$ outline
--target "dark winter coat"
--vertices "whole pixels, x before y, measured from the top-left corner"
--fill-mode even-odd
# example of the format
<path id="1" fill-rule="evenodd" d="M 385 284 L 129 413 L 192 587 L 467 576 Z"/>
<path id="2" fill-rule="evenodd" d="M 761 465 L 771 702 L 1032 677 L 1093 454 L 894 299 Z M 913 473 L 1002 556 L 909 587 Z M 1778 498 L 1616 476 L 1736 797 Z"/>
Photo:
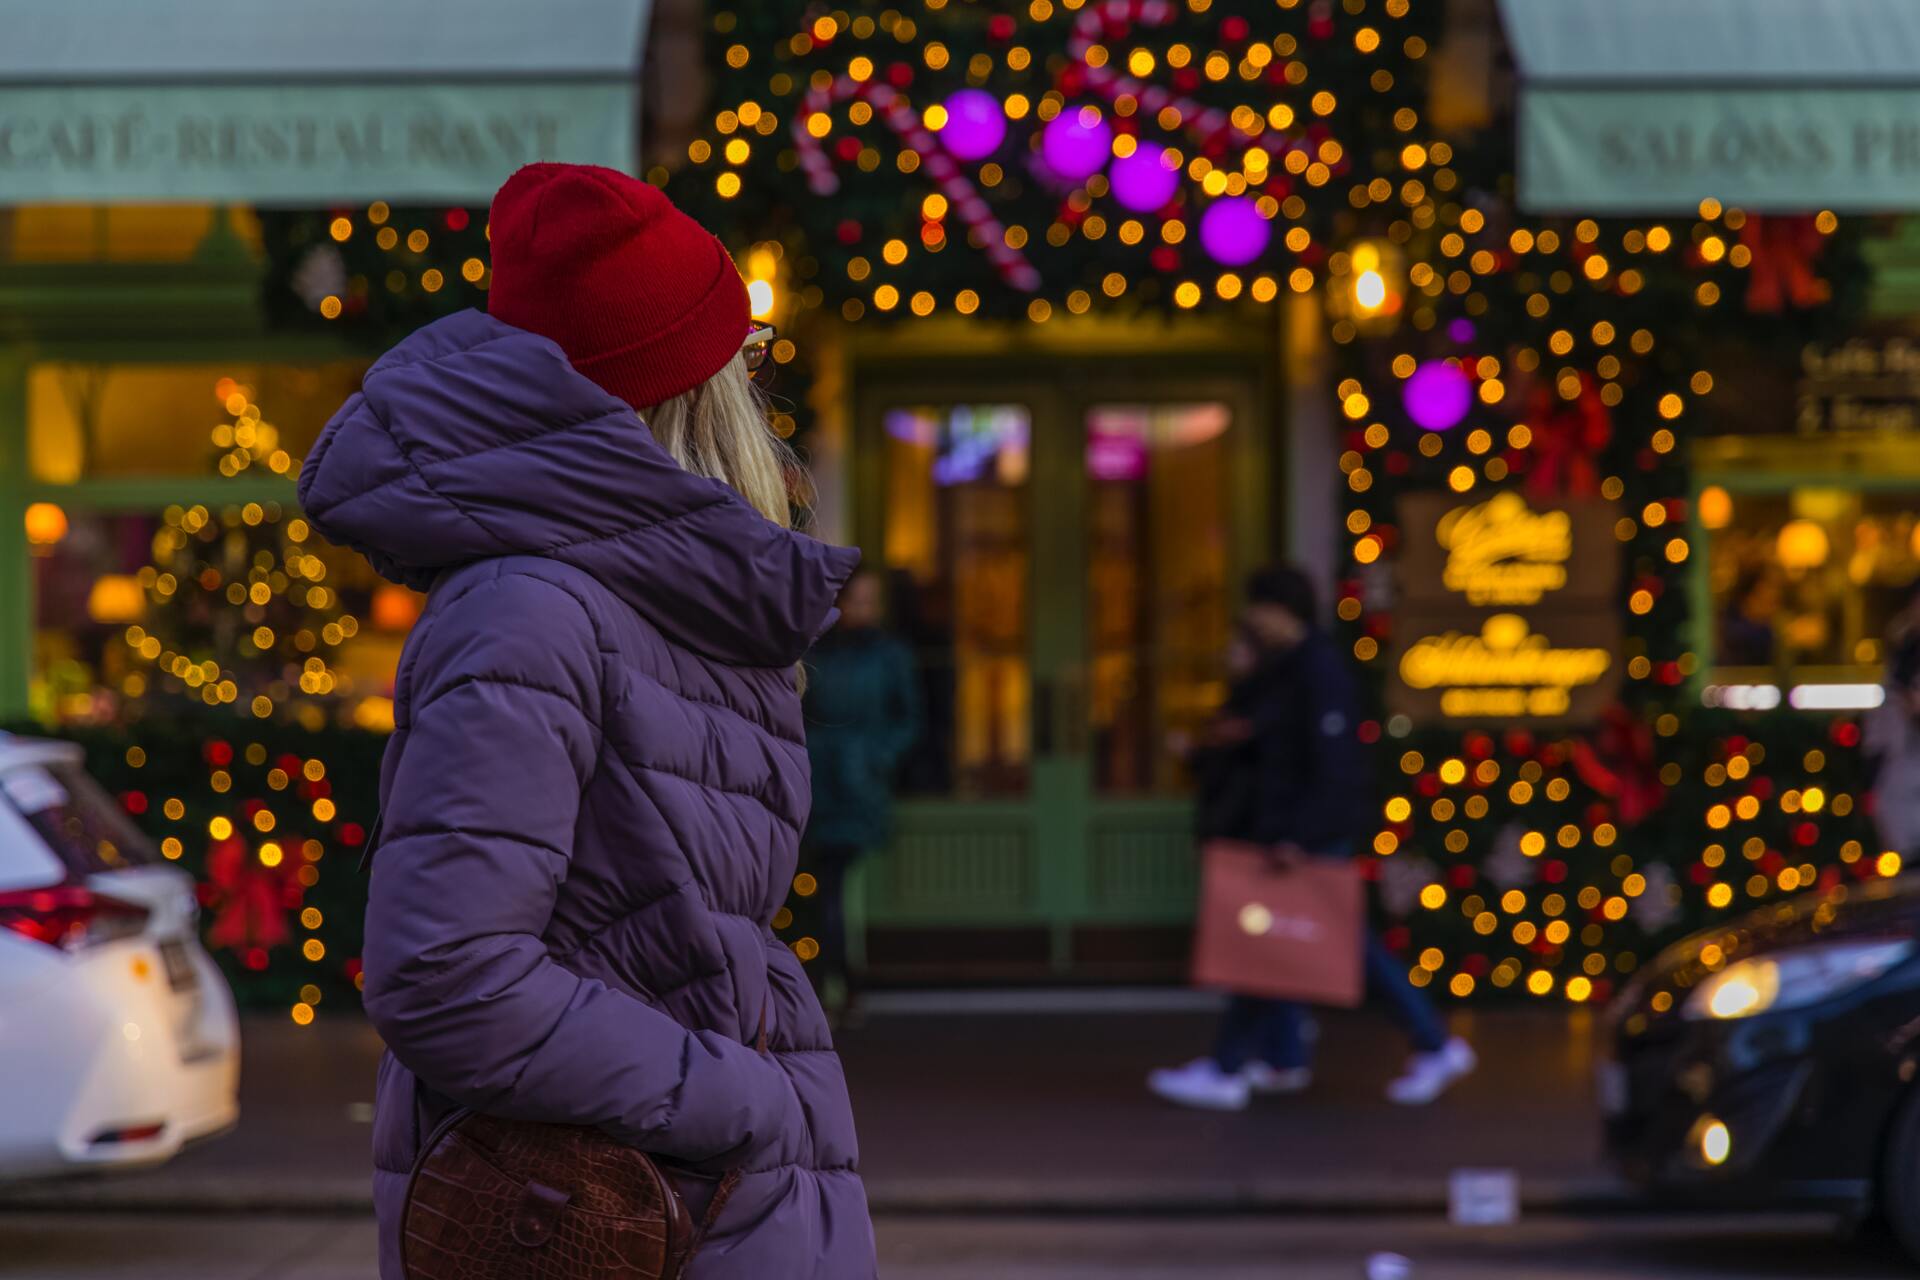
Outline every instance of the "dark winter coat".
<path id="1" fill-rule="evenodd" d="M 878 630 L 838 631 L 829 632 L 807 660 L 808 680 L 804 703 L 814 800 L 807 835 L 810 843 L 866 851 L 885 844 L 889 834 L 895 775 L 902 759 L 920 733 L 920 696 L 911 654 L 903 644 Z"/>
<path id="2" fill-rule="evenodd" d="M 455 1103 L 510 1117 L 593 1125 L 662 1157 L 746 1173 L 689 1275 L 692 1280 L 866 1280 L 876 1267 L 846 1088 L 824 1019 L 796 958 L 768 928 L 789 887 L 808 804 L 808 768 L 793 666 L 832 616 L 832 602 L 857 558 L 767 522 L 726 486 L 685 472 L 650 438 L 631 409 L 573 370 L 554 343 L 468 311 L 426 326 L 383 357 L 322 435 L 300 476 L 299 497 L 316 529 L 363 552 L 385 576 L 431 593 L 396 675 L 395 731 L 382 768 L 382 836 L 372 864 L 364 962 L 366 1010 L 391 1051 L 380 1068 L 373 1141 L 382 1280 L 399 1280 L 397 1218 L 420 1137 Z M 771 1054 L 751 1049 L 764 1010 Z"/>
<path id="3" fill-rule="evenodd" d="M 1310 852 L 1332 852 L 1350 847 L 1366 825 L 1370 789 L 1369 758 L 1358 737 L 1360 703 L 1355 681 L 1330 639 L 1317 629 L 1287 653 L 1265 656 L 1240 695 L 1253 731 L 1241 759 L 1253 778 L 1246 822 L 1252 839 L 1263 844 L 1292 843 Z"/>

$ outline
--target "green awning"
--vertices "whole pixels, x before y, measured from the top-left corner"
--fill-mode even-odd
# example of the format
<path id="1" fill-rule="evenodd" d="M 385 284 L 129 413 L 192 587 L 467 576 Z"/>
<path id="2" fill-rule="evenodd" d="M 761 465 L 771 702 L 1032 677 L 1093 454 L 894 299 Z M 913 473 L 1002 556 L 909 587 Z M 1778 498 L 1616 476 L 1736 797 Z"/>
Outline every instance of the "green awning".
<path id="1" fill-rule="evenodd" d="M 629 171 L 635 162 L 639 74 L 649 0 L 0 0 L 0 204 L 191 201 L 316 205 L 373 200 L 482 204 L 515 167 L 536 160 L 590 161 Z"/>
<path id="2" fill-rule="evenodd" d="M 1705 198 L 1759 212 L 1920 210 L 1920 0 L 1499 0 L 1505 30 L 1519 68 L 1519 201 L 1530 212 L 1669 214 L 1691 211 Z"/>

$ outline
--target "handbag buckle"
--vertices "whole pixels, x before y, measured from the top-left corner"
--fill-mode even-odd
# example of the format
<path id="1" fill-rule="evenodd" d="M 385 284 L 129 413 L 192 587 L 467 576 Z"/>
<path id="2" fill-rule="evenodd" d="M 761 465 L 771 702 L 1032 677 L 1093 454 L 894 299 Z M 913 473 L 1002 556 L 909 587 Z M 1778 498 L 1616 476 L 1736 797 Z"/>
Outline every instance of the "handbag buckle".
<path id="1" fill-rule="evenodd" d="M 530 1180 L 524 1187 L 520 1202 L 512 1216 L 510 1230 L 515 1242 L 527 1248 L 538 1248 L 549 1242 L 557 1231 L 561 1214 L 570 1200 L 570 1194 Z"/>

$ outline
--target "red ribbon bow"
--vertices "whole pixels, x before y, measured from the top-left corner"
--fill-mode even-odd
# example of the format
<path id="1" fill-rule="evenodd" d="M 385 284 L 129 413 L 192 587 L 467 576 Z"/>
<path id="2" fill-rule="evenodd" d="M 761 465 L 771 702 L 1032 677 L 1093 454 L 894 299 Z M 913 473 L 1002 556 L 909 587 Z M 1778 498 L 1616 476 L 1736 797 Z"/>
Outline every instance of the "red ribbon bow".
<path id="1" fill-rule="evenodd" d="M 1597 457 L 1612 438 L 1611 412 L 1602 401 L 1590 375 L 1580 373 L 1580 394 L 1572 401 L 1560 400 L 1552 389 L 1542 384 L 1535 390 L 1528 419 L 1532 433 L 1531 459 L 1525 485 L 1528 495 L 1538 500 L 1567 496 L 1590 496 L 1598 492 L 1602 474 Z"/>
<path id="2" fill-rule="evenodd" d="M 287 922 L 287 877 L 282 871 L 262 865 L 240 838 L 231 838 L 215 843 L 208 857 L 207 881 L 214 891 L 211 902 L 215 915 L 206 937 L 210 945 L 243 952 L 255 949 L 268 950 L 289 942 L 291 935 Z"/>
<path id="3" fill-rule="evenodd" d="M 1826 284 L 1814 270 L 1824 248 L 1825 239 L 1810 216 L 1763 217 L 1750 214 L 1740 231 L 1741 242 L 1750 252 L 1746 306 L 1751 313 L 1777 313 L 1786 308 L 1805 309 L 1823 303 L 1829 294 Z"/>

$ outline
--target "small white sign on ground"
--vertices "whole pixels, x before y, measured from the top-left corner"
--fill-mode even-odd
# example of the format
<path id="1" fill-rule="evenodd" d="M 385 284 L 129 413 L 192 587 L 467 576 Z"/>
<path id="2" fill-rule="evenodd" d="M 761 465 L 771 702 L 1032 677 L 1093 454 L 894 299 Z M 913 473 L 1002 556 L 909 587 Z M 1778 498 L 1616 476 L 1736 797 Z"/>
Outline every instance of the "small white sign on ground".
<path id="1" fill-rule="evenodd" d="M 1455 1225 L 1478 1226 L 1510 1225 L 1519 1219 L 1519 1182 L 1517 1173 L 1509 1169 L 1480 1169 L 1463 1168 L 1452 1171 L 1449 1181 L 1449 1218 Z"/>

